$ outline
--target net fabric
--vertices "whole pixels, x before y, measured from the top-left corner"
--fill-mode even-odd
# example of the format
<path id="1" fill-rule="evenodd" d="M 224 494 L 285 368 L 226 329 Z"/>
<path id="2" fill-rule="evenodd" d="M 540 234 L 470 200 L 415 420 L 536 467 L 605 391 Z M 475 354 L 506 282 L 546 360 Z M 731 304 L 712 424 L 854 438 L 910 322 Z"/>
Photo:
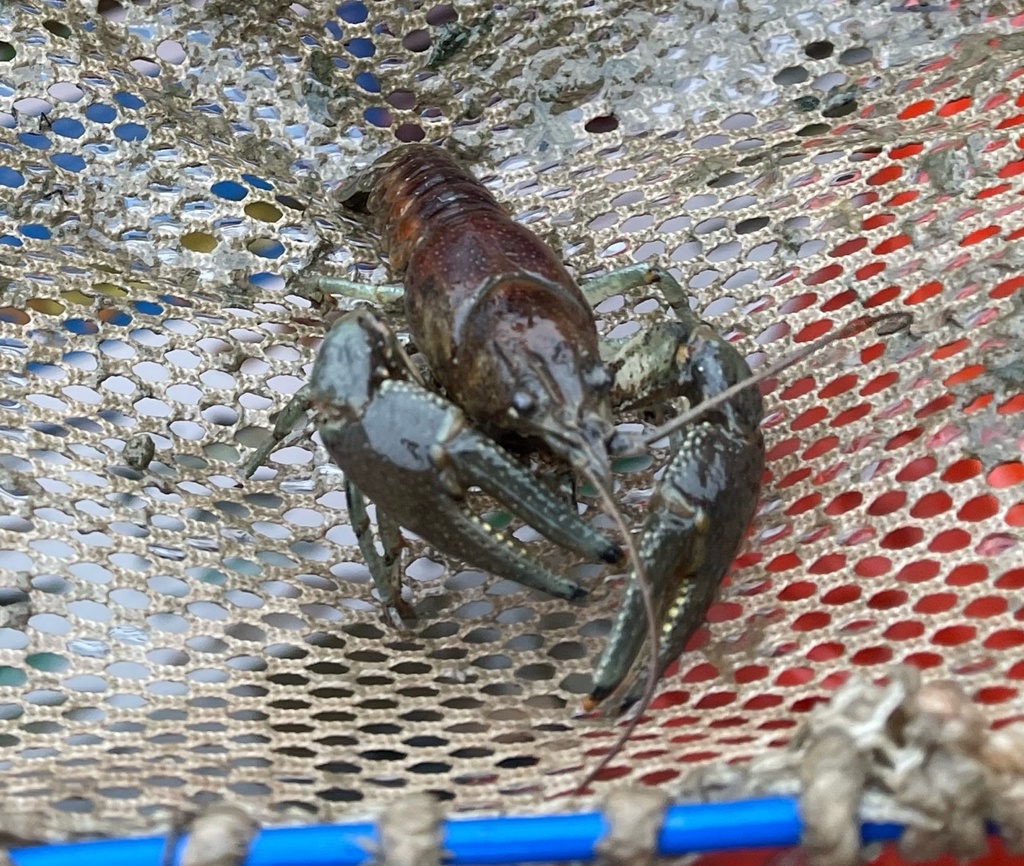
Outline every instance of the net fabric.
<path id="1" fill-rule="evenodd" d="M 1001 4 L 942 7 L 778 3 L 746 7 L 548 3 L 544 12 L 503 5 L 102 4 L 23 3 L 0 10 L 0 275 L 5 283 L 0 311 L 0 477 L 5 507 L 0 529 L 0 762 L 5 778 L 3 831 L 32 841 L 163 827 L 172 811 L 227 797 L 270 824 L 366 814 L 402 791 L 435 790 L 460 810 L 544 811 L 592 802 L 560 797 L 614 740 L 612 724 L 572 718 L 621 588 L 539 542 L 537 554 L 587 580 L 593 595 L 573 607 L 443 560 L 413 541 L 407 583 L 421 622 L 405 635 L 383 626 L 346 517 L 339 475 L 309 439 L 295 440 L 243 487 L 238 466 L 308 371 L 324 328 L 325 310 L 296 295 L 291 279 L 315 262 L 320 272 L 386 278 L 373 235 L 331 204 L 334 187 L 395 142 L 448 136 L 518 218 L 552 241 L 580 277 L 646 258 L 674 266 L 702 314 L 759 364 L 868 312 L 910 312 L 907 329 L 841 341 L 766 383 L 768 474 L 747 546 L 692 649 L 663 683 L 655 708 L 593 794 L 626 779 L 670 788 L 692 766 L 744 760 L 787 742 L 809 710 L 856 672 L 871 677 L 902 661 L 957 679 L 994 725 L 1021 718 L 1021 487 L 1020 246 L 1023 18 Z M 659 298 L 640 292 L 600 306 L 602 332 L 622 335 L 665 313 Z M 620 497 L 637 521 L 664 452 L 648 467 L 620 475 Z"/>

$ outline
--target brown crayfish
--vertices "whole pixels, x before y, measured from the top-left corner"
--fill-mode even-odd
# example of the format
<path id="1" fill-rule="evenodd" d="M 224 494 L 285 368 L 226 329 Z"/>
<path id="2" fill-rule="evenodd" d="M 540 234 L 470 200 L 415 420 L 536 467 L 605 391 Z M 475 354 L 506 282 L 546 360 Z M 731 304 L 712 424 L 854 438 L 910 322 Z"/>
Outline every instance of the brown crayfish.
<path id="1" fill-rule="evenodd" d="M 666 271 L 641 263 L 577 285 L 554 252 L 532 232 L 515 222 L 485 188 L 440 147 L 407 144 L 384 155 L 342 192 L 347 205 L 373 214 L 400 286 L 372 286 L 326 277 L 317 282 L 323 292 L 379 302 L 404 301 L 411 338 L 436 384 L 429 384 L 390 330 L 365 308 L 344 315 L 327 334 L 309 381 L 278 416 L 273 437 L 245 465 L 251 475 L 309 407 L 315 410 L 322 443 L 345 474 L 350 519 L 389 618 L 398 625 L 408 612 L 401 599 L 400 526 L 405 526 L 442 552 L 506 578 L 569 600 L 585 593 L 580 586 L 542 566 L 515 541 L 467 511 L 462 500 L 469 487 L 479 487 L 551 540 L 593 560 L 619 563 L 623 552 L 501 446 L 537 442 L 600 488 L 612 490 L 610 458 L 637 453 L 639 442 L 615 429 L 613 411 L 664 405 L 679 396 L 696 405 L 751 377 L 749 366 L 733 347 L 691 311 L 682 288 Z M 616 692 L 624 705 L 637 699 L 647 674 L 634 672 L 653 624 L 658 628 L 657 677 L 677 658 L 700 623 L 744 537 L 756 505 L 764 463 L 761 393 L 748 386 L 670 436 L 672 456 L 652 495 L 637 545 L 632 571 L 646 573 L 656 622 L 649 623 L 639 580 L 631 580 L 595 671 L 588 709 Z M 677 315 L 626 340 L 601 341 L 592 308 L 606 298 L 648 284 L 657 284 Z M 377 552 L 370 531 L 364 496 L 376 504 L 383 554 Z"/>

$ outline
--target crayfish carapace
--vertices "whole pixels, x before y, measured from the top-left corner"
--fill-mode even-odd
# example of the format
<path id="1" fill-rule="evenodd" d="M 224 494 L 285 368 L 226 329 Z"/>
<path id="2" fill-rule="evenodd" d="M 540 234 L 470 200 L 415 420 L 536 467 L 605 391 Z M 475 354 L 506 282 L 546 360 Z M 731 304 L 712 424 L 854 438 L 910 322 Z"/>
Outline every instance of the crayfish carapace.
<path id="1" fill-rule="evenodd" d="M 365 309 L 347 314 L 328 332 L 310 380 L 278 417 L 273 437 L 246 465 L 253 472 L 308 408 L 316 409 L 318 430 L 330 455 L 345 473 L 352 524 L 390 619 L 401 622 L 399 526 L 405 526 L 442 551 L 488 571 L 566 599 L 583 593 L 577 585 L 549 571 L 514 542 L 465 511 L 461 501 L 468 487 L 478 486 L 550 539 L 594 560 L 619 563 L 622 552 L 497 443 L 511 439 L 540 443 L 596 485 L 611 491 L 610 458 L 637 452 L 639 441 L 615 431 L 615 411 L 658 405 L 682 396 L 694 405 L 752 376 L 737 350 L 693 314 L 681 286 L 664 270 L 638 264 L 577 285 L 549 246 L 514 220 L 484 187 L 439 146 L 405 145 L 385 154 L 342 193 L 348 206 L 367 210 L 376 220 L 385 251 L 403 286 L 372 286 L 331 278 L 319 279 L 319 290 L 355 298 L 404 302 L 412 342 L 426 360 L 437 389 L 428 386 L 388 328 Z M 593 677 L 588 709 L 616 693 L 624 706 L 637 699 L 654 670 L 660 677 L 699 625 L 741 543 L 756 506 L 764 463 L 761 392 L 749 386 L 671 436 L 672 458 L 653 493 L 638 541 L 622 539 L 638 555 L 632 571 L 646 572 L 655 619 L 648 621 L 641 581 L 631 580 Z M 677 315 L 627 340 L 601 342 L 592 307 L 606 298 L 649 284 L 657 284 Z M 384 555 L 377 553 L 370 534 L 363 495 L 376 504 Z M 644 670 L 637 666 L 655 624 L 658 647 Z"/>

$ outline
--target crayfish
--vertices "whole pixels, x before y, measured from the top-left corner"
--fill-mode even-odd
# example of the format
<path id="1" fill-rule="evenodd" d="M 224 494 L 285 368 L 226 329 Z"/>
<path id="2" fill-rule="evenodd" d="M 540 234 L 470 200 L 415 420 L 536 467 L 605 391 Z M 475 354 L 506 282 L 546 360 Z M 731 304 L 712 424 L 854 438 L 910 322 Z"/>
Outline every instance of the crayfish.
<path id="1" fill-rule="evenodd" d="M 406 144 L 384 155 L 341 193 L 345 205 L 372 214 L 394 271 L 403 278 L 403 286 L 373 286 L 323 276 L 319 291 L 386 303 L 403 300 L 412 342 L 427 361 L 428 379 L 385 325 L 364 308 L 344 315 L 327 334 L 309 381 L 278 416 L 272 438 L 245 464 L 250 475 L 309 408 L 315 410 L 322 443 L 345 474 L 350 518 L 387 615 L 397 626 L 408 613 L 401 600 L 400 526 L 406 526 L 439 550 L 500 576 L 569 600 L 585 593 L 580 586 L 542 566 L 514 541 L 466 510 L 462 499 L 470 487 L 479 487 L 547 537 L 595 561 L 623 562 L 621 547 L 590 527 L 568 503 L 503 447 L 540 446 L 589 480 L 613 507 L 611 459 L 643 450 L 641 441 L 615 428 L 615 411 L 661 407 L 682 396 L 692 405 L 722 394 L 712 409 L 670 436 L 672 456 L 652 496 L 637 543 L 624 531 L 633 576 L 594 671 L 587 710 L 617 692 L 621 707 L 634 702 L 681 653 L 712 601 L 754 514 L 764 465 L 761 395 L 755 386 L 721 394 L 752 375 L 738 351 L 690 310 L 683 288 L 664 270 L 641 263 L 576 285 L 555 253 L 533 233 L 513 220 L 487 189 L 438 146 Z M 676 315 L 627 340 L 601 341 L 592 306 L 617 294 L 656 283 Z M 383 553 L 378 553 L 369 530 L 364 496 L 376 504 Z M 631 678 L 651 634 L 657 637 L 646 668 Z M 647 578 L 651 620 L 643 597 Z"/>

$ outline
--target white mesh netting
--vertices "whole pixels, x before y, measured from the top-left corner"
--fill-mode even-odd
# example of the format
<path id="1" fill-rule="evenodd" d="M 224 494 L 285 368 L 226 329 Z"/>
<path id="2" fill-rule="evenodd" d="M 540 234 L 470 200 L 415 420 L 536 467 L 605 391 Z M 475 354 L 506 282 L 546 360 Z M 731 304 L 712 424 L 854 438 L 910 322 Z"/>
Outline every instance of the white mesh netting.
<path id="1" fill-rule="evenodd" d="M 545 810 L 589 801 L 547 799 L 571 788 L 615 739 L 612 723 L 573 718 L 621 588 L 539 542 L 536 555 L 586 578 L 593 595 L 571 606 L 452 563 L 413 542 L 407 579 L 420 624 L 406 635 L 383 626 L 347 520 L 339 475 L 308 437 L 280 450 L 254 480 L 241 485 L 240 464 L 307 373 L 323 332 L 324 312 L 289 292 L 289 279 L 318 259 L 322 273 L 386 279 L 373 235 L 331 204 L 336 185 L 396 142 L 449 137 L 516 217 L 552 242 L 580 277 L 646 258 L 674 267 L 702 314 L 760 364 L 869 312 L 909 312 L 907 329 L 843 340 L 765 384 L 768 465 L 762 501 L 746 546 L 700 634 L 662 685 L 655 707 L 593 793 L 622 779 L 672 787 L 694 765 L 743 760 L 786 742 L 810 709 L 856 672 L 871 677 L 902 661 L 959 681 L 992 725 L 1024 718 L 1020 542 L 1024 516 L 1022 317 L 1024 17 L 1009 4 L 820 3 L 784 0 L 764 4 L 555 2 L 538 9 L 506 3 L 125 3 L 28 0 L 0 7 L 0 511 L 0 750 L 5 818 L 39 841 L 95 832 L 125 834 L 161 825 L 172 810 L 227 797 L 269 823 L 367 813 L 402 791 L 434 790 L 460 809 Z M 657 298 L 640 293 L 601 305 L 602 331 L 624 333 L 663 313 Z M 640 520 L 654 468 L 619 476 L 631 519 Z"/>

